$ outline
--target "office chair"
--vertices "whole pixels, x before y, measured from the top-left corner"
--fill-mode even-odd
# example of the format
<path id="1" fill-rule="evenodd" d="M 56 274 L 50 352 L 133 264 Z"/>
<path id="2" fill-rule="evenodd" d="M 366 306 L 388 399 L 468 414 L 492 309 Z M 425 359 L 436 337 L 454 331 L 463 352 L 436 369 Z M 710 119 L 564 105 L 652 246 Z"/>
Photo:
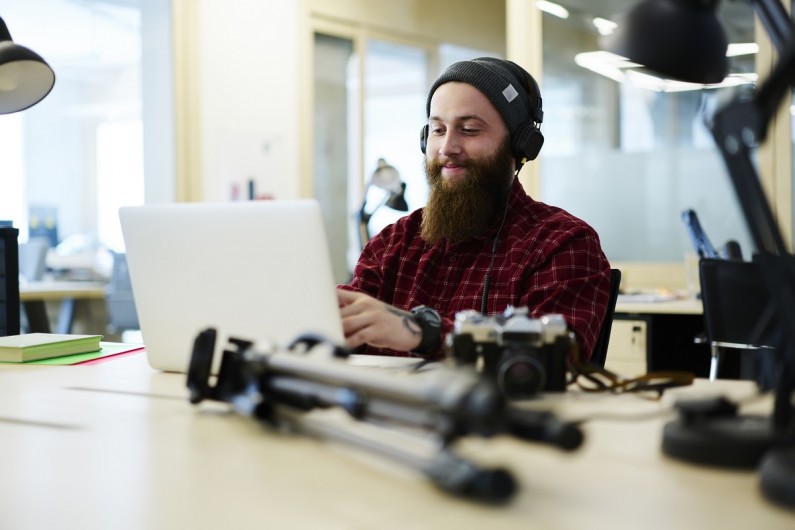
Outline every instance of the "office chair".
<path id="1" fill-rule="evenodd" d="M 50 247 L 50 243 L 48 239 L 40 237 L 32 237 L 25 243 L 18 244 L 19 264 L 19 272 L 24 279 L 29 282 L 40 281 L 44 278 L 46 270 L 46 259 Z"/>
<path id="2" fill-rule="evenodd" d="M 611 269 L 610 278 L 610 289 L 606 314 L 595 346 L 590 360 L 591 364 L 601 367 L 605 366 L 608 347 L 614 314 L 620 285 L 621 273 L 620 269 Z"/>
<path id="3" fill-rule="evenodd" d="M 700 264 L 700 280 L 705 323 L 706 339 L 710 347 L 710 361 L 709 380 L 717 379 L 721 350 L 727 348 L 746 350 L 757 350 L 767 347 L 765 333 L 770 323 L 763 318 L 769 305 L 769 297 L 756 263 L 722 259 L 701 259 Z"/>
<path id="4" fill-rule="evenodd" d="M 140 329 L 126 257 L 124 253 L 113 252 L 113 267 L 111 277 L 105 292 L 109 323 L 109 328 L 112 333 L 120 333 L 127 330 L 136 330 Z"/>

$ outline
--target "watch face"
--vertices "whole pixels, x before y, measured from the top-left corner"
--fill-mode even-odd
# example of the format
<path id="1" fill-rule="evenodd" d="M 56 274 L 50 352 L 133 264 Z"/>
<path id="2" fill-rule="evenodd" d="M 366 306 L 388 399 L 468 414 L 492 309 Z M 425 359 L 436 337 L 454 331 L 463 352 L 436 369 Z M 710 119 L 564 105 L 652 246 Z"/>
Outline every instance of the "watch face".
<path id="1" fill-rule="evenodd" d="M 414 316 L 422 331 L 420 344 L 412 351 L 421 355 L 430 354 L 437 351 L 441 345 L 441 326 L 442 320 L 439 314 L 433 309 L 429 307 L 421 305 L 413 308 L 411 312 Z"/>
<path id="2" fill-rule="evenodd" d="M 439 326 L 441 323 L 441 317 L 434 309 L 427 307 L 422 306 L 414 309 L 413 311 L 416 316 L 424 322 L 432 326 Z"/>
<path id="3" fill-rule="evenodd" d="M 426 319 L 433 324 L 441 324 L 441 318 L 439 314 L 434 310 L 433 309 L 429 309 L 426 313 Z"/>

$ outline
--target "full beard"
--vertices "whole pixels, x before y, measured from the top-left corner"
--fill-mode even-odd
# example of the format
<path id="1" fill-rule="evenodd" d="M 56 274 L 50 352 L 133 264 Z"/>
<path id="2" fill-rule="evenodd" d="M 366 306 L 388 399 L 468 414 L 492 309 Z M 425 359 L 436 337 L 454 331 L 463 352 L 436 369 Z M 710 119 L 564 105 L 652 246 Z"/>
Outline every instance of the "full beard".
<path id="1" fill-rule="evenodd" d="M 428 202 L 424 209 L 421 227 L 421 237 L 432 245 L 444 238 L 454 243 L 466 241 L 483 233 L 495 219 L 503 213 L 514 176 L 514 160 L 509 144 L 505 141 L 492 158 L 467 160 L 461 164 L 468 170 L 469 174 L 464 180 L 453 182 L 445 181 L 441 174 L 445 159 L 426 159 L 425 168 L 430 190 Z"/>

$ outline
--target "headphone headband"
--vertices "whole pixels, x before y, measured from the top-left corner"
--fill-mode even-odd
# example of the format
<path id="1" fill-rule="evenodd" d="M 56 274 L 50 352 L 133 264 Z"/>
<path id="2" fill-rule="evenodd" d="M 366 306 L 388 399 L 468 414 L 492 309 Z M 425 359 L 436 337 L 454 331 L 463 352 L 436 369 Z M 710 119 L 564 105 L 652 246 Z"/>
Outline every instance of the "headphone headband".
<path id="1" fill-rule="evenodd" d="M 543 121 L 542 100 L 537 82 L 526 70 L 511 61 L 489 57 L 483 57 L 465 61 L 460 61 L 449 66 L 432 85 L 426 101 L 426 116 L 430 116 L 430 104 L 435 90 L 443 84 L 454 81 L 467 83 L 475 87 L 487 97 L 502 117 L 508 129 L 511 139 L 511 145 L 514 155 L 519 161 L 536 158 L 543 144 L 543 136 L 537 125 Z M 428 133 L 426 124 L 421 133 L 421 148 L 424 154 Z"/>

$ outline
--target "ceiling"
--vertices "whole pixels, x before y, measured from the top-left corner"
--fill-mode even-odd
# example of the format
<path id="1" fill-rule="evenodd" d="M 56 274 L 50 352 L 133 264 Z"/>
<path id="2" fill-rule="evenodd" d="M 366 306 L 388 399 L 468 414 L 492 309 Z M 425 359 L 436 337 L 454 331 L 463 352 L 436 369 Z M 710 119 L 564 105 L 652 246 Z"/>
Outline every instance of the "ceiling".
<path id="1" fill-rule="evenodd" d="M 54 65 L 58 64 L 63 68 L 76 63 L 83 65 L 90 63 L 100 67 L 139 61 L 140 47 L 140 0 L 4 0 L 0 15 L 6 23 L 14 42 L 30 48 Z"/>
<path id="2" fill-rule="evenodd" d="M 638 3 L 638 0 L 550 0 L 567 8 L 570 12 L 569 23 L 591 26 L 592 17 L 599 17 L 614 21 L 618 20 L 619 16 Z M 723 0 L 719 5 L 719 14 L 730 42 L 752 42 L 754 38 L 754 17 L 752 8 L 747 0 Z"/>
<path id="3" fill-rule="evenodd" d="M 57 63 L 62 68 L 68 68 L 70 64 L 80 64 L 83 69 L 88 62 L 98 68 L 138 61 L 140 52 L 140 11 L 143 0 L 34 0 L 5 0 L 0 15 L 6 22 L 15 42 L 33 49 L 51 63 Z M 570 17 L 564 23 L 577 25 L 593 31 L 592 19 L 596 16 L 616 21 L 619 14 L 636 4 L 638 0 L 554 0 L 570 10 Z M 753 42 L 754 22 L 753 12 L 747 0 L 724 0 L 719 3 L 721 16 L 728 33 L 730 42 Z"/>

